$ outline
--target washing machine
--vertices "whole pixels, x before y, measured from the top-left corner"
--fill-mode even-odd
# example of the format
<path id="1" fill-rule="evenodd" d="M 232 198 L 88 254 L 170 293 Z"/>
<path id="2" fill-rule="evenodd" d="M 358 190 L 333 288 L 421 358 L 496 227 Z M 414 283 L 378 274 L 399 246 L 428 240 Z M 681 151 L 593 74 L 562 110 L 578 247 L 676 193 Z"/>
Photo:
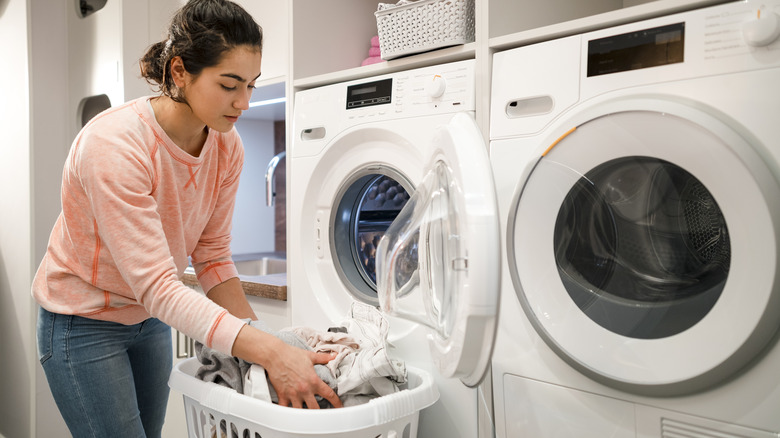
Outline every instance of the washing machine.
<path id="1" fill-rule="evenodd" d="M 492 368 L 497 436 L 501 437 L 777 437 L 780 433 L 780 348 L 777 341 L 780 310 L 778 275 L 780 232 L 780 1 L 733 2 L 507 50 L 494 55 L 489 149 L 498 194 L 504 250 L 500 317 Z"/>
<path id="2" fill-rule="evenodd" d="M 288 197 L 288 283 L 292 325 L 326 329 L 344 320 L 355 301 L 382 308 L 389 321 L 388 354 L 432 374 L 441 395 L 437 402 L 420 413 L 418 437 L 475 437 L 493 425 L 480 424 L 478 411 L 487 409 L 479 389 L 488 369 L 495 334 L 501 274 L 497 204 L 486 142 L 475 121 L 475 62 L 466 60 L 304 90 L 295 94 L 292 148 L 288 152 L 290 175 Z"/>

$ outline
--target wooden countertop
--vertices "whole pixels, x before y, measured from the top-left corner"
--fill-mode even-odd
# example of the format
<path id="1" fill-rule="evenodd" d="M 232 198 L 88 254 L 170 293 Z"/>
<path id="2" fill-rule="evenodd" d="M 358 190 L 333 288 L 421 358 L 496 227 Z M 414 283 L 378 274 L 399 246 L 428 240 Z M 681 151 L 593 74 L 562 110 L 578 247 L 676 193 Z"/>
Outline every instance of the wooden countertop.
<path id="1" fill-rule="evenodd" d="M 285 273 L 260 276 L 252 276 L 240 275 L 239 278 L 245 293 L 249 295 L 278 300 L 287 301 L 287 277 Z M 182 279 L 183 284 L 193 287 L 199 287 L 200 285 L 195 275 L 185 272 Z"/>

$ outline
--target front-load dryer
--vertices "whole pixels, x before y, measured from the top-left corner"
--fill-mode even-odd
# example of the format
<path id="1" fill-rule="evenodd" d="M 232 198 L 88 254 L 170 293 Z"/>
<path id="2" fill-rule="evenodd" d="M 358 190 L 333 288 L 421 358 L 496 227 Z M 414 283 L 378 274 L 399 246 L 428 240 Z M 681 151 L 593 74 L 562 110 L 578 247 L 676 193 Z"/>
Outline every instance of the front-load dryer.
<path id="1" fill-rule="evenodd" d="M 780 313 L 780 184 L 780 1 L 733 2 L 513 49 L 494 55 L 491 109 L 490 151 L 499 203 L 504 250 L 501 307 L 492 368 L 496 427 L 498 437 L 776 437 L 780 432 L 780 347 L 776 344 Z"/>
<path id="2" fill-rule="evenodd" d="M 289 151 L 288 232 L 288 280 L 292 325 L 326 329 L 345 319 L 354 301 L 381 307 L 389 317 L 388 353 L 432 374 L 441 395 L 436 404 L 420 412 L 418 437 L 477 437 L 481 430 L 492 431 L 492 423 L 480 424 L 480 409 L 486 413 L 479 390 L 489 364 L 496 324 L 500 279 L 500 255 L 497 205 L 490 164 L 484 139 L 474 120 L 475 88 L 474 60 L 468 60 L 314 88 L 296 93 L 292 145 Z"/>

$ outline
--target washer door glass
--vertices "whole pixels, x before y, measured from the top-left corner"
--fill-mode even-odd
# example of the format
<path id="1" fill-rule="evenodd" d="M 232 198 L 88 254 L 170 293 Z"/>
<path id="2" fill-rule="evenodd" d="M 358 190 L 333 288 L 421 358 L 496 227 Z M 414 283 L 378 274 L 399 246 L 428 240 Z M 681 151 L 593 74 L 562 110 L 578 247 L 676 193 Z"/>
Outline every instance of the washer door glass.
<path id="1" fill-rule="evenodd" d="M 338 271 L 351 294 L 358 300 L 374 305 L 378 304 L 376 296 L 376 248 L 387 229 L 397 216 L 410 197 L 411 184 L 398 172 L 389 168 L 371 168 L 365 169 L 346 181 L 338 196 L 339 201 L 334 209 L 332 241 Z"/>
<path id="2" fill-rule="evenodd" d="M 507 240 L 509 270 L 519 301 L 539 335 L 562 359 L 589 377 L 622 390 L 651 395 L 674 395 L 696 391 L 722 382 L 725 377 L 751 362 L 775 335 L 780 321 L 780 293 L 777 289 L 780 192 L 777 180 L 758 153 L 760 145 L 749 143 L 736 128 L 707 113 L 670 101 L 636 101 L 634 105 L 660 107 L 663 111 L 616 111 L 594 116 L 560 138 L 521 178 L 508 219 Z"/>
<path id="3" fill-rule="evenodd" d="M 476 386 L 485 375 L 492 351 L 497 317 L 500 275 L 500 251 L 497 209 L 494 185 L 486 148 L 474 121 L 467 114 L 457 114 L 448 125 L 438 128 L 424 179 L 383 237 L 377 250 L 377 282 L 379 303 L 383 311 L 432 328 L 431 350 L 443 377 L 456 377 L 469 386 Z"/>
<path id="4" fill-rule="evenodd" d="M 606 329 L 624 336 L 643 339 L 655 339 L 674 335 L 688 329 L 701 320 L 714 306 L 726 283 L 731 255 L 729 236 L 724 217 L 713 196 L 698 179 L 677 165 L 652 157 L 623 157 L 606 162 L 585 173 L 574 185 L 564 199 L 555 223 L 553 242 L 556 264 L 565 289 L 576 304 L 589 318 Z"/>

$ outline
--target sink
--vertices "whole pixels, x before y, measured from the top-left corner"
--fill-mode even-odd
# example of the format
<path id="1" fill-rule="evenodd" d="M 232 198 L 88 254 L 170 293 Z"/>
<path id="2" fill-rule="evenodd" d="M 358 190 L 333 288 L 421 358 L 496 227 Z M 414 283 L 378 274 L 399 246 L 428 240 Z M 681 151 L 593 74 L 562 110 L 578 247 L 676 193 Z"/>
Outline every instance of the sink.
<path id="1" fill-rule="evenodd" d="M 286 258 L 272 257 L 269 256 L 256 259 L 234 261 L 237 270 L 240 275 L 257 276 L 284 273 L 286 272 Z"/>
<path id="2" fill-rule="evenodd" d="M 240 256 L 238 260 L 233 260 L 239 275 L 252 276 L 262 276 L 266 275 L 286 273 L 286 258 L 275 255 L 263 255 L 257 254 L 248 259 L 245 255 Z M 195 275 L 194 269 L 191 265 L 185 269 L 185 273 Z"/>

